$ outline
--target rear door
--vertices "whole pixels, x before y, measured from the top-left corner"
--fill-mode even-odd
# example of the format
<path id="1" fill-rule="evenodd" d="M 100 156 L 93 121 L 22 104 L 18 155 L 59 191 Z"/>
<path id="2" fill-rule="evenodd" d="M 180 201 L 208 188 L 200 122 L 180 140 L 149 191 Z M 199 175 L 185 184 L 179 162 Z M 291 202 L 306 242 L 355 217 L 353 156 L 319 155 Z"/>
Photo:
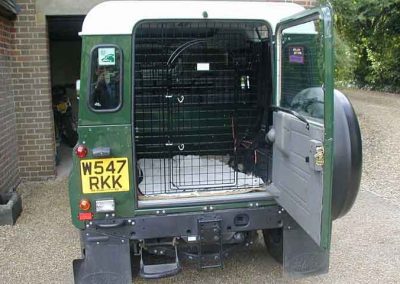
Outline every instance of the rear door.
<path id="1" fill-rule="evenodd" d="M 333 127 L 333 67 L 331 10 L 325 7 L 309 10 L 295 15 L 280 22 L 276 29 L 276 58 L 275 110 L 273 114 L 273 127 L 275 131 L 275 141 L 273 145 L 273 162 L 272 185 L 273 190 L 277 192 L 277 201 L 316 244 L 323 249 L 328 249 L 330 244 L 331 218 L 332 159 Z"/>

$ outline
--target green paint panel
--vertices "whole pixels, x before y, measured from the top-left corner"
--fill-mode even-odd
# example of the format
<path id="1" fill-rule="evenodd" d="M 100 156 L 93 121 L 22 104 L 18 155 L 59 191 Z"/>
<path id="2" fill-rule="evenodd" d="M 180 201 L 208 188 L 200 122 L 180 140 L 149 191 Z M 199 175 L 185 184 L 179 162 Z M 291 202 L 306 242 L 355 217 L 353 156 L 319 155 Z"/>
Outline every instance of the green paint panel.
<path id="1" fill-rule="evenodd" d="M 334 118 L 334 55 L 333 51 L 334 47 L 333 26 L 333 17 L 331 9 L 327 7 L 323 7 L 319 10 L 323 20 L 323 30 L 324 36 L 323 40 L 324 52 L 324 70 L 325 102 L 324 116 L 325 122 L 325 142 L 324 146 L 325 150 L 324 181 L 324 188 L 323 205 L 322 220 L 323 224 L 322 229 L 322 233 L 321 246 L 329 251 L 331 243 L 332 219 L 331 215 L 332 195 L 333 161 L 334 139 L 334 124 L 333 126 Z"/>
<path id="2" fill-rule="evenodd" d="M 80 77 L 81 83 L 79 107 L 79 126 L 96 125 L 106 125 L 127 124 L 131 124 L 131 99 L 132 95 L 131 82 L 131 37 L 126 35 L 122 36 L 115 35 L 117 36 L 83 36 L 82 41 L 82 46 L 81 79 Z M 118 111 L 108 112 L 98 112 L 92 110 L 88 107 L 89 95 L 89 80 L 91 64 L 91 52 L 96 46 L 100 47 L 103 45 L 117 45 L 122 51 L 123 70 L 122 75 L 123 82 L 122 87 L 122 106 Z"/>
<path id="3" fill-rule="evenodd" d="M 82 228 L 82 223 L 78 221 L 77 217 L 80 211 L 78 207 L 80 199 L 85 198 L 90 200 L 92 204 L 92 210 L 94 210 L 95 203 L 95 199 L 114 198 L 116 203 L 116 217 L 131 217 L 134 213 L 134 206 L 135 194 L 133 189 L 132 167 L 131 160 L 132 154 L 131 131 L 131 125 L 111 125 L 109 126 L 89 126 L 79 127 L 79 143 L 86 145 L 89 150 L 89 153 L 86 159 L 93 159 L 92 150 L 97 147 L 111 147 L 111 158 L 127 157 L 128 161 L 130 185 L 131 189 L 127 192 L 111 193 L 106 193 L 84 194 L 82 192 L 80 173 L 80 159 L 74 155 L 73 160 L 73 170 L 70 177 L 69 186 L 70 199 L 73 223 L 77 226 Z M 95 218 L 101 218 L 105 216 L 101 215 L 95 215 Z"/>

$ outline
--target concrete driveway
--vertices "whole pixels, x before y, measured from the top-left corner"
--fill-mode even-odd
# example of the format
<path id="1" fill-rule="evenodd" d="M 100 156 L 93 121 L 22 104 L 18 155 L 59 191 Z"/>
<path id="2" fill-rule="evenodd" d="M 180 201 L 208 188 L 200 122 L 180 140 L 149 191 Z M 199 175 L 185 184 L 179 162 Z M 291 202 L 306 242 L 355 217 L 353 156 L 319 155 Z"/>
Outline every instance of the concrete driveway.
<path id="1" fill-rule="evenodd" d="M 159 283 L 339 283 L 400 283 L 400 191 L 398 185 L 400 181 L 400 127 L 400 96 L 358 91 L 348 91 L 359 116 L 363 134 L 364 154 L 364 173 L 360 193 L 353 209 L 348 215 L 334 222 L 330 266 L 329 274 L 317 277 L 297 280 L 288 279 L 283 276 L 279 265 L 268 255 L 260 237 L 259 241 L 248 250 L 238 251 L 226 261 L 224 270 L 219 269 L 198 271 L 195 265 L 185 262 L 183 272 L 175 277 L 159 280 Z M 24 203 L 24 212 L 14 227 L 0 227 L 0 283 L 72 283 L 72 260 L 80 256 L 78 233 L 71 224 L 66 179 L 41 183 L 26 183 L 20 186 L 18 190 L 22 195 Z M 136 277 L 135 282 L 140 283 L 149 282 Z"/>

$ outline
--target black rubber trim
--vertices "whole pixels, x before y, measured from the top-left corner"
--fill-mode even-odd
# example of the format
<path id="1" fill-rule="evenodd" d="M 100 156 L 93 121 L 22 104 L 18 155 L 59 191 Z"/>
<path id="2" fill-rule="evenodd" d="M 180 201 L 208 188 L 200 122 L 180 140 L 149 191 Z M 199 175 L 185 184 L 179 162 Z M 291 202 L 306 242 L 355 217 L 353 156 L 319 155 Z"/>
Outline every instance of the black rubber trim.
<path id="1" fill-rule="evenodd" d="M 303 116 L 297 112 L 287 108 L 276 106 L 271 106 L 270 109 L 274 111 L 282 111 L 290 114 L 294 116 L 306 124 L 306 128 L 309 129 L 309 123 L 307 119 Z"/>

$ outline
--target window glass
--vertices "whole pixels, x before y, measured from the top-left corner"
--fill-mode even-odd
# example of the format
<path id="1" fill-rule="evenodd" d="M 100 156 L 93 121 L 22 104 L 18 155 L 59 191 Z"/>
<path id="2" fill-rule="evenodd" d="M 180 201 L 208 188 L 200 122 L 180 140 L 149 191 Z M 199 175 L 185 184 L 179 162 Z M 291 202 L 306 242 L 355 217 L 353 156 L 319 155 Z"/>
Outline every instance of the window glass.
<path id="1" fill-rule="evenodd" d="M 322 35 L 322 24 L 320 20 L 316 20 L 301 25 L 288 28 L 283 30 L 282 43 L 282 67 L 281 106 L 295 111 L 305 116 L 315 119 L 323 119 L 324 113 L 323 71 L 324 69 Z"/>
<path id="2" fill-rule="evenodd" d="M 112 46 L 107 46 L 103 47 L 98 47 L 93 50 L 91 60 L 90 97 L 89 102 L 91 107 L 96 110 L 112 110 L 119 107 L 121 100 L 121 53 L 118 47 Z"/>

